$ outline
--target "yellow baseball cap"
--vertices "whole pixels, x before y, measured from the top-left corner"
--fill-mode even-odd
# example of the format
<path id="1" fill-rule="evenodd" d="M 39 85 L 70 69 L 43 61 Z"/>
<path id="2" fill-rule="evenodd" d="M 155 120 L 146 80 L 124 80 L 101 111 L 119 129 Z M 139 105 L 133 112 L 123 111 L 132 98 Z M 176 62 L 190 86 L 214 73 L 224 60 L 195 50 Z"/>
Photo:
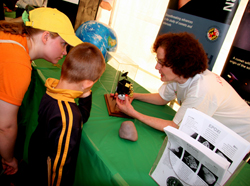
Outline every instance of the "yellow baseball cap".
<path id="1" fill-rule="evenodd" d="M 39 29 L 52 32 L 58 33 L 61 37 L 63 39 L 71 46 L 75 46 L 81 43 L 83 43 L 75 34 L 71 21 L 69 19 L 65 14 L 54 8 L 44 7 L 40 7 L 42 8 L 37 8 L 30 11 L 29 12 L 29 18 L 26 22 L 25 20 L 25 25 L 28 26 Z"/>

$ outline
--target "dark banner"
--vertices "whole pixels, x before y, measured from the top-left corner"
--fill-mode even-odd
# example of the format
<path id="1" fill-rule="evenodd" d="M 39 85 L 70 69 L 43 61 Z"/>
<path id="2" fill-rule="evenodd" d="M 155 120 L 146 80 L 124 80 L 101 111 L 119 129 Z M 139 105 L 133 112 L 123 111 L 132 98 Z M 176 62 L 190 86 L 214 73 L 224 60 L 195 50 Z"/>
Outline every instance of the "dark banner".
<path id="1" fill-rule="evenodd" d="M 227 80 L 244 100 L 250 105 L 250 1 L 249 1 L 244 13 L 236 34 L 236 35 L 231 48 L 227 59 L 221 74 L 222 77 Z"/>
<path id="2" fill-rule="evenodd" d="M 170 0 L 161 26 L 158 35 L 169 32 L 177 33 L 180 32 L 186 32 L 193 33 L 196 37 L 202 44 L 207 54 L 208 58 L 209 70 L 211 70 L 214 64 L 224 40 L 235 13 L 238 6 L 238 0 L 216 0 L 212 1 L 194 0 Z"/>

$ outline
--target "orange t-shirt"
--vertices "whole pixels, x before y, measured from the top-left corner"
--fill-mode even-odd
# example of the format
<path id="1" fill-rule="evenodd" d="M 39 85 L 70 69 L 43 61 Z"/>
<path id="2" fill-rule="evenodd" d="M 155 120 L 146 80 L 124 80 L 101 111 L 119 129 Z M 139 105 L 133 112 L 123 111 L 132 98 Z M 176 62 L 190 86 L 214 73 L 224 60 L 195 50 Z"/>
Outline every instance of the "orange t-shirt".
<path id="1" fill-rule="evenodd" d="M 19 35 L 14 35 L 0 31 L 0 40 L 13 40 L 21 44 L 25 47 L 26 51 L 22 47 L 17 44 L 11 43 L 0 43 L 0 99 L 9 103 L 19 106 L 21 105 L 23 98 L 27 90 L 31 80 L 31 73 L 32 69 L 31 66 L 31 62 L 28 49 L 26 36 L 25 38 Z"/>

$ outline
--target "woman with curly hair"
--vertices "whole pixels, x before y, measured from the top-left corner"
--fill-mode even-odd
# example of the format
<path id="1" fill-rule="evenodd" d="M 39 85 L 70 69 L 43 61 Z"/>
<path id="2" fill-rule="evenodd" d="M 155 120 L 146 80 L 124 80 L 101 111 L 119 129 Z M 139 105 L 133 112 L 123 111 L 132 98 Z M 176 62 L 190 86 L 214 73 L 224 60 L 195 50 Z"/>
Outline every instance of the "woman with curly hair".
<path id="1" fill-rule="evenodd" d="M 0 21 L 0 157 L 2 157 L 2 162 L 4 173 L 8 175 L 15 174 L 18 169 L 18 164 L 16 159 L 14 156 L 14 147 L 17 134 L 17 113 L 31 80 L 31 61 L 37 59 L 42 58 L 52 63 L 56 63 L 67 53 L 66 49 L 67 45 L 75 46 L 83 42 L 75 36 L 73 27 L 68 17 L 56 9 L 48 8 L 37 8 L 23 14 L 22 18 L 23 22 L 14 22 Z"/>
<path id="2" fill-rule="evenodd" d="M 155 67 L 160 73 L 161 79 L 164 83 L 159 89 L 159 93 L 142 94 L 134 92 L 133 97 L 126 96 L 124 101 L 118 99 L 118 97 L 115 99 L 120 110 L 126 114 L 141 121 L 146 124 L 156 129 L 163 131 L 163 128 L 167 126 L 172 126 L 178 128 L 182 120 L 187 108 L 195 108 L 214 118 L 240 135 L 247 140 L 250 141 L 250 108 L 247 104 L 227 82 L 223 78 L 208 70 L 207 67 L 208 60 L 205 51 L 197 39 L 191 34 L 185 32 L 183 33 L 169 33 L 158 36 L 153 44 L 153 50 L 157 55 L 156 59 L 157 63 Z M 157 105 L 164 105 L 176 98 L 180 106 L 172 121 L 153 117 L 142 114 L 136 111 L 131 104 L 132 100 L 135 99 Z"/>

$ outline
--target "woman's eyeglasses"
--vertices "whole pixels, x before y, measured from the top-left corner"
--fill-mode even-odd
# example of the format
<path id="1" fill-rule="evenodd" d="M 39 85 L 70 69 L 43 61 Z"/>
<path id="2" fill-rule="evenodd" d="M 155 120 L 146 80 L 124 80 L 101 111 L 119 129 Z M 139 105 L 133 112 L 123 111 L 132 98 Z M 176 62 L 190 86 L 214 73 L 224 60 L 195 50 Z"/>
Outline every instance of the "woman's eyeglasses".
<path id="1" fill-rule="evenodd" d="M 156 57 L 155 56 L 155 61 L 156 59 L 157 63 L 161 65 L 161 67 L 166 66 L 167 67 L 171 67 L 171 65 L 167 64 L 169 63 L 164 62 Z"/>
<path id="2" fill-rule="evenodd" d="M 156 59 L 157 63 L 161 65 L 162 68 L 164 66 L 164 62 L 163 62 L 156 57 L 155 56 L 155 61 Z"/>

